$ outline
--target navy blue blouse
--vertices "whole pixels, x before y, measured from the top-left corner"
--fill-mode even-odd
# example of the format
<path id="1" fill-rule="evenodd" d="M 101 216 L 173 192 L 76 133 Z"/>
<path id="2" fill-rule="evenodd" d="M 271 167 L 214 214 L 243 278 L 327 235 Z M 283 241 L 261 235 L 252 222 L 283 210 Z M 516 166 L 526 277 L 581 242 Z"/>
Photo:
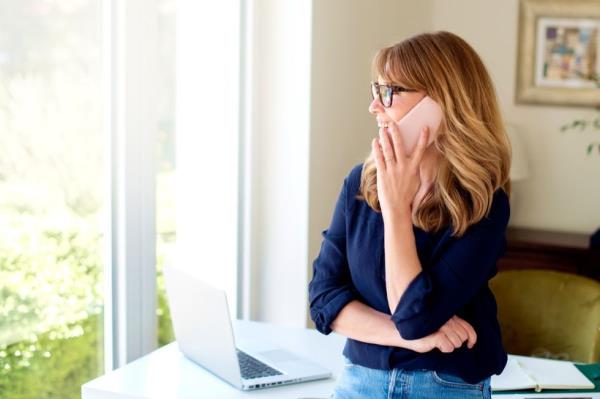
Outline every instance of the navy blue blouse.
<path id="1" fill-rule="evenodd" d="M 500 188 L 494 195 L 489 215 L 468 228 L 462 238 L 451 237 L 452 229 L 448 227 L 432 234 L 413 226 L 418 254 L 422 270 L 407 287 L 391 317 L 402 337 L 409 340 L 424 337 L 436 331 L 454 315 L 461 317 L 472 325 L 477 334 L 477 342 L 471 350 L 465 344 L 451 353 L 443 353 L 437 349 L 422 354 L 403 348 L 375 345 L 348 338 L 343 352 L 353 363 L 372 368 L 389 370 L 393 368 L 434 370 L 456 375 L 473 384 L 502 371 L 507 361 L 507 356 L 502 344 L 495 299 L 487 283 L 497 272 L 496 263 L 506 250 L 505 233 L 510 214 L 508 195 Z M 385 285 L 384 229 L 382 215 L 371 209 L 365 201 L 356 199 L 360 183 L 362 168 L 361 164 L 354 167 L 344 181 L 329 228 L 322 232 L 323 240 L 319 254 L 313 264 L 313 277 L 309 285 L 310 314 L 318 330 L 325 335 L 331 332 L 331 324 L 345 305 L 355 299 L 381 312 L 390 314 Z"/>

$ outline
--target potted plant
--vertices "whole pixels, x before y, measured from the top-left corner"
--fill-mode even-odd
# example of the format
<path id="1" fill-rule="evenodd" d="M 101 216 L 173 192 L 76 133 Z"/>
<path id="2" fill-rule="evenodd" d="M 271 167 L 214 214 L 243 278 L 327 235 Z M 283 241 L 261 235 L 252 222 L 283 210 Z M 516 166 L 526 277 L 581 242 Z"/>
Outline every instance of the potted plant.
<path id="1" fill-rule="evenodd" d="M 596 116 L 591 119 L 576 119 L 560 127 L 560 131 L 563 132 L 579 129 L 580 132 L 591 130 L 592 131 L 600 132 L 600 102 L 595 106 Z M 587 153 L 589 156 L 596 147 L 600 155 L 600 141 L 593 141 L 588 144 L 587 149 Z M 600 88 L 600 75 L 596 73 L 591 76 L 591 80 L 595 82 L 596 86 Z"/>

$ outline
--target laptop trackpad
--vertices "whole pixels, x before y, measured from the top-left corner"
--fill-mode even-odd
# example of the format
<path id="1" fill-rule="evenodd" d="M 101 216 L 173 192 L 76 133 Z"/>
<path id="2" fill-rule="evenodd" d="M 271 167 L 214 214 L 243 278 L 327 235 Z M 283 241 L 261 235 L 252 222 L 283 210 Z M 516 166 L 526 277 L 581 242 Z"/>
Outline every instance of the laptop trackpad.
<path id="1" fill-rule="evenodd" d="M 296 361 L 301 359 L 292 353 L 288 351 L 279 349 L 274 349 L 276 350 L 271 350 L 259 352 L 260 356 L 264 358 L 273 362 L 277 362 Z"/>

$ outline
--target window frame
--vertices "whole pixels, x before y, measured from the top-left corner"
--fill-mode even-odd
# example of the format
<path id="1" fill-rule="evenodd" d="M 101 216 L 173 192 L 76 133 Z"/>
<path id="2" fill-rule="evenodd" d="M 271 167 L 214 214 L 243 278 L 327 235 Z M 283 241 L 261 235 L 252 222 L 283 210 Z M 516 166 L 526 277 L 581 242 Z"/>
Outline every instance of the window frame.
<path id="1" fill-rule="evenodd" d="M 103 119 L 106 142 L 107 186 L 104 276 L 105 293 L 104 320 L 104 351 L 106 372 L 122 366 L 157 348 L 156 229 L 156 182 L 157 104 L 155 94 L 156 69 L 158 53 L 156 42 L 158 33 L 156 0 L 103 0 L 103 70 L 104 112 Z"/>

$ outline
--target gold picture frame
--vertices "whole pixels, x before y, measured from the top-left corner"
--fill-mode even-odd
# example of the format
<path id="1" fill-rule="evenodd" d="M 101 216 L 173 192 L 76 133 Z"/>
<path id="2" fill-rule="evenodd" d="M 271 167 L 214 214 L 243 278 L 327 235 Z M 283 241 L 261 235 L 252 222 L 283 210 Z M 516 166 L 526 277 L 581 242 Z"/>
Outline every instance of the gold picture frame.
<path id="1" fill-rule="evenodd" d="M 569 106 L 597 106 L 600 102 L 600 89 L 598 82 L 600 71 L 600 0 L 519 0 L 519 35 L 516 98 L 516 103 L 547 104 Z"/>

